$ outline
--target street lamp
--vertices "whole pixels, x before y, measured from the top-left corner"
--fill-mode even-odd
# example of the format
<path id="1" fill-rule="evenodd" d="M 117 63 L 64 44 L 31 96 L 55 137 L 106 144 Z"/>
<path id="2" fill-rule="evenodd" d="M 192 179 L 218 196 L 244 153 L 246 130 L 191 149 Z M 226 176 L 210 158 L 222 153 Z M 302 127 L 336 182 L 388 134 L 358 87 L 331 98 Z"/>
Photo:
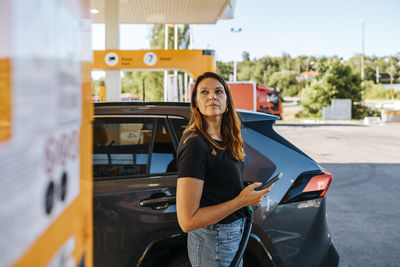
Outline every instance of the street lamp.
<path id="1" fill-rule="evenodd" d="M 233 81 L 236 82 L 237 71 L 236 66 L 236 46 L 237 40 L 237 36 L 235 33 L 234 38 L 234 66 Z M 231 28 L 231 32 L 236 33 L 238 33 L 242 31 L 242 29 L 240 28 L 237 29 Z"/>
<path id="2" fill-rule="evenodd" d="M 393 98 L 394 98 L 394 94 L 393 81 L 393 74 L 392 76 L 393 70 L 393 62 L 391 58 L 386 57 L 384 61 L 388 63 L 390 60 L 389 78 L 390 76 L 390 89 L 392 97 Z"/>
<path id="3" fill-rule="evenodd" d="M 362 84 L 361 82 L 362 90 L 362 102 L 364 102 L 364 38 L 365 26 L 365 22 L 363 18 L 350 22 L 350 24 L 357 24 L 361 23 L 362 27 L 362 45 L 361 62 L 361 78 Z"/>

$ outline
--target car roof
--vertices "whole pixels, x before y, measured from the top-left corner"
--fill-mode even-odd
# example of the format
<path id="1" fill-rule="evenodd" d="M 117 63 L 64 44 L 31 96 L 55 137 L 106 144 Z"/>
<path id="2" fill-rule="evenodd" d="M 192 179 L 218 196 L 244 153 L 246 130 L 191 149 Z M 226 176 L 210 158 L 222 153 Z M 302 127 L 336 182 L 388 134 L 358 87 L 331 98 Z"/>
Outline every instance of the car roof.
<path id="1" fill-rule="evenodd" d="M 121 115 L 138 114 L 145 115 L 143 114 L 154 115 L 173 115 L 180 116 L 188 118 L 190 117 L 190 103 L 178 102 L 102 102 L 100 103 L 94 103 L 95 109 L 95 115 Z M 238 114 L 243 122 L 273 120 L 275 120 L 279 117 L 268 114 L 263 113 L 237 109 Z"/>

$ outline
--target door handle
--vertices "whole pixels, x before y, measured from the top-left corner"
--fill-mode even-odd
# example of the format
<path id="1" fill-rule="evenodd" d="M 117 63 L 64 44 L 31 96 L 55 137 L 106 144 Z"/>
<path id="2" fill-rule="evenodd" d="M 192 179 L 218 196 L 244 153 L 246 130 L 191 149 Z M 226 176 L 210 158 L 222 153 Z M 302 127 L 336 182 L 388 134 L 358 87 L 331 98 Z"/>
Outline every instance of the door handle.
<path id="1" fill-rule="evenodd" d="M 150 207 L 155 210 L 161 210 L 165 209 L 169 207 L 169 205 L 175 205 L 176 203 L 176 196 L 162 196 L 164 197 L 159 197 L 153 198 L 153 197 L 146 199 L 140 201 L 139 204 L 142 207 Z"/>

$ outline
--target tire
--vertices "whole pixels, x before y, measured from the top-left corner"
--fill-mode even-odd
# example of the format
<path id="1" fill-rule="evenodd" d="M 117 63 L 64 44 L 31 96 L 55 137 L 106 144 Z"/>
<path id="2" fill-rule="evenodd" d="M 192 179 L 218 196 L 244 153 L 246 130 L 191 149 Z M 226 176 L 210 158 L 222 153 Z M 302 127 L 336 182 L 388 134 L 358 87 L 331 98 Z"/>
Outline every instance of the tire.
<path id="1" fill-rule="evenodd" d="M 191 266 L 187 253 L 179 253 L 174 257 L 167 263 L 166 267 L 191 267 Z"/>

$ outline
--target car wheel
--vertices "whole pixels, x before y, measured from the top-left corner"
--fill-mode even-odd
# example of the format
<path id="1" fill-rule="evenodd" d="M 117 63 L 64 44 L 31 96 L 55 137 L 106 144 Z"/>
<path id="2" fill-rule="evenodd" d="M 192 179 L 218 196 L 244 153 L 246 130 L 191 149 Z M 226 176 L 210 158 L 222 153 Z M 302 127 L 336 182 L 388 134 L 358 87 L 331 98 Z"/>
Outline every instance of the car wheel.
<path id="1" fill-rule="evenodd" d="M 170 261 L 167 263 L 166 267 L 191 267 L 191 266 L 187 253 L 180 253 Z"/>

